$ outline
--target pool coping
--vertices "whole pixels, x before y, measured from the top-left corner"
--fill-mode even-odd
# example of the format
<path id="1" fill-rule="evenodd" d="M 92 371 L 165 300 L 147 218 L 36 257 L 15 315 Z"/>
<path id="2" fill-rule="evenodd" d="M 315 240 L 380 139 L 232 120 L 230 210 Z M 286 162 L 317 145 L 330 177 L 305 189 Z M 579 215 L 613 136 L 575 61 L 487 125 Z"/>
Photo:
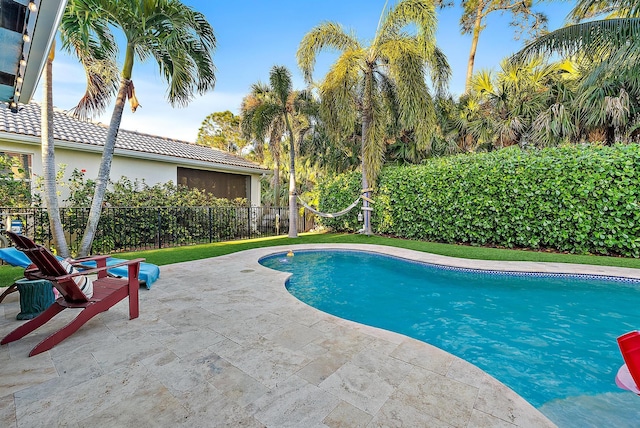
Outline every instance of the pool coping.
<path id="1" fill-rule="evenodd" d="M 161 277 L 150 290 L 140 289 L 140 318 L 129 321 L 126 300 L 94 318 L 71 337 L 45 353 L 29 358 L 28 350 L 69 318 L 63 311 L 57 324 L 52 321 L 23 339 L 0 347 L 0 426 L 89 425 L 99 423 L 114 426 L 212 426 L 216 425 L 273 426 L 381 426 L 504 427 L 554 426 L 544 415 L 507 387 L 477 367 L 438 348 L 403 335 L 338 318 L 304 304 L 287 292 L 284 284 L 289 275 L 258 264 L 260 257 L 289 250 L 340 249 L 367 251 L 432 263 L 474 269 L 517 270 L 640 277 L 640 270 L 551 263 L 497 262 L 459 259 L 392 247 L 363 244 L 301 244 L 253 249 L 217 257 L 161 266 Z M 0 305 L 0 336 L 16 328 L 19 303 L 15 292 Z"/>

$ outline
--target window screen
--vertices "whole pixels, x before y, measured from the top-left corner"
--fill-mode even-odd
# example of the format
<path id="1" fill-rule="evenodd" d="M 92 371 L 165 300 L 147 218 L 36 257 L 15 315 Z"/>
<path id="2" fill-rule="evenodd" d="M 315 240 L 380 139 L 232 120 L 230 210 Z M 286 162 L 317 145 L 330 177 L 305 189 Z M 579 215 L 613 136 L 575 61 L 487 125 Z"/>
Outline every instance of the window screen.
<path id="1" fill-rule="evenodd" d="M 243 198 L 249 199 L 250 191 L 250 177 L 246 175 L 233 174 L 220 172 L 193 169 L 178 167 L 178 183 L 189 188 L 197 188 L 212 194 L 218 198 L 224 198 L 228 199 Z"/>

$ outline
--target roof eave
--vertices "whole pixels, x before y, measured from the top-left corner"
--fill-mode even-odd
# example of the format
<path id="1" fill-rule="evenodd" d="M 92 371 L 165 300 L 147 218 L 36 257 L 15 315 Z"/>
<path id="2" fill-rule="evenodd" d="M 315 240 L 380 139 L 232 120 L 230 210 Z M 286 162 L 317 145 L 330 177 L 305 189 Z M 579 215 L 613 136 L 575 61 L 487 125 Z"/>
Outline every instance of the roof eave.
<path id="1" fill-rule="evenodd" d="M 157 154 L 119 148 L 116 148 L 114 154 L 123 157 L 167 162 L 181 166 L 198 166 L 202 168 L 213 169 L 220 171 L 236 173 L 243 173 L 251 175 L 261 175 L 269 172 L 269 170 L 263 167 L 257 166 L 253 168 L 221 163 L 217 163 Z M 102 146 L 62 140 L 55 140 L 56 147 L 91 153 L 102 153 L 103 149 Z M 33 145 L 40 145 L 41 141 L 40 137 L 7 133 L 1 133 L 0 138 L 9 141 L 23 143 L 27 143 Z"/>
<path id="2" fill-rule="evenodd" d="M 39 5 L 27 57 L 28 58 L 23 77 L 22 85 L 18 102 L 25 104 L 29 102 L 33 96 L 47 59 L 52 45 L 55 39 L 56 32 L 68 0 L 42 0 Z"/>

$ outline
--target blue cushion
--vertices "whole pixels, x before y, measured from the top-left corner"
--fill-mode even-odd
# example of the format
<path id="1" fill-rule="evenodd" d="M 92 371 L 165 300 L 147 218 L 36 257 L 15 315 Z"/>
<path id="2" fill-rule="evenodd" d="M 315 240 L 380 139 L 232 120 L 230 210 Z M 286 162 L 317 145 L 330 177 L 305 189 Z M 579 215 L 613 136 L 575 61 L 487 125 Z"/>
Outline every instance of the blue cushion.
<path id="1" fill-rule="evenodd" d="M 22 252 L 13 247 L 0 249 L 0 259 L 11 265 L 25 268 L 31 264 L 31 262 L 27 256 Z M 139 279 L 145 283 L 147 289 L 150 289 L 151 285 L 159 278 L 160 270 L 158 266 L 150 263 L 142 262 L 140 265 Z M 107 270 L 111 274 L 127 278 L 128 270 L 127 266 L 121 266 Z M 107 266 L 126 261 L 124 259 L 110 258 L 107 259 Z M 84 262 L 80 261 L 83 265 L 95 267 L 96 265 L 96 261 L 90 261 Z M 57 257 L 61 260 L 63 258 Z"/>

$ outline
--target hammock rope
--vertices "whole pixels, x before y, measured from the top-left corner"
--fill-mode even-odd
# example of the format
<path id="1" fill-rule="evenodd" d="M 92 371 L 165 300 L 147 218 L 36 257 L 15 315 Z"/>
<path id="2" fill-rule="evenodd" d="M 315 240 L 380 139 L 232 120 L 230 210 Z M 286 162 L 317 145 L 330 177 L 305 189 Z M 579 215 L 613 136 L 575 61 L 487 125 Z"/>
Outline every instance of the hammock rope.
<path id="1" fill-rule="evenodd" d="M 362 198 L 362 196 L 360 196 L 350 205 L 346 208 L 338 212 L 334 213 L 323 213 L 313 208 L 303 201 L 300 196 L 296 195 L 301 204 L 307 209 L 313 213 L 321 217 L 330 218 L 334 218 L 339 217 L 346 214 L 350 211 L 355 207 L 356 207 Z"/>

